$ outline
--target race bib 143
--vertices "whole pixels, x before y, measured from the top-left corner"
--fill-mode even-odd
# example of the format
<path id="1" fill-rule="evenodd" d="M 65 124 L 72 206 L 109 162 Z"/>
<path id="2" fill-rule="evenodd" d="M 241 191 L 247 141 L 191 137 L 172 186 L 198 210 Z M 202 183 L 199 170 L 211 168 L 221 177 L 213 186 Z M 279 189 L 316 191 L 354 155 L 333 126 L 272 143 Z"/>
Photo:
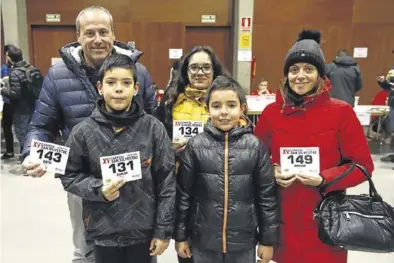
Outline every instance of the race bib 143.
<path id="1" fill-rule="evenodd" d="M 68 147 L 46 142 L 36 140 L 32 140 L 31 144 L 30 157 L 33 160 L 40 160 L 45 167 L 48 172 L 56 173 L 64 175 L 69 155 L 70 148 Z"/>

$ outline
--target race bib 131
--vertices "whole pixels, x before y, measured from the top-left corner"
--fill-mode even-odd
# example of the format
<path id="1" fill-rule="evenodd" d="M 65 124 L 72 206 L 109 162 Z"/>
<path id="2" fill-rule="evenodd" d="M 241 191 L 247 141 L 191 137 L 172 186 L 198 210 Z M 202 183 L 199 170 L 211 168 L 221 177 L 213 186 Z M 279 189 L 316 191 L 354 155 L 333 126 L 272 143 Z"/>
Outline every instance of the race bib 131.
<path id="1" fill-rule="evenodd" d="M 142 178 L 141 166 L 140 155 L 140 151 L 136 152 L 125 153 L 117 155 L 107 156 L 100 157 L 100 162 L 103 181 L 104 183 L 114 178 L 119 177 L 124 178 L 125 181 L 133 181 L 138 180 Z"/>

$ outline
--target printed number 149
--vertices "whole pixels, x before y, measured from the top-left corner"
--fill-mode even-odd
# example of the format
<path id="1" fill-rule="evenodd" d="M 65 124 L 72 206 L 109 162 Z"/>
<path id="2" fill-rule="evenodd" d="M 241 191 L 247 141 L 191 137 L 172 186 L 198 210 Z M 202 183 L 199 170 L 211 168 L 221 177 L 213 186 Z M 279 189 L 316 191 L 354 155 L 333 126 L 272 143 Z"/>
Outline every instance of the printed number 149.
<path id="1" fill-rule="evenodd" d="M 312 164 L 312 162 L 313 160 L 311 155 L 301 155 L 297 156 L 297 158 L 296 159 L 293 155 L 289 155 L 291 156 L 288 156 L 289 161 L 290 159 L 291 164 L 297 163 L 302 164 Z"/>

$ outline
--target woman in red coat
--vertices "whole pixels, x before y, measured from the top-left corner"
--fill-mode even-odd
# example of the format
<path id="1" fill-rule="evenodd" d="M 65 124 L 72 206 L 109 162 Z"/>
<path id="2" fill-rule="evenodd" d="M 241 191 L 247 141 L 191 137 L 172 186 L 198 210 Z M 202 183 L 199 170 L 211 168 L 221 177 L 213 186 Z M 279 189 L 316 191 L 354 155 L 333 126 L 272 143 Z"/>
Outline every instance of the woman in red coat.
<path id="1" fill-rule="evenodd" d="M 332 86 L 325 76 L 325 63 L 324 56 L 320 48 L 320 33 L 316 31 L 303 31 L 296 42 L 287 55 L 284 70 L 286 81 L 283 87 L 277 92 L 276 102 L 267 106 L 262 113 L 256 126 L 255 133 L 266 145 L 271 151 L 271 157 L 276 169 L 275 173 L 276 181 L 280 188 L 282 215 L 281 235 L 280 242 L 275 250 L 274 260 L 279 263 L 347 263 L 347 251 L 323 244 L 318 237 L 317 223 L 313 218 L 313 211 L 320 200 L 318 188 L 340 175 L 349 168 L 348 164 L 341 165 L 341 160 L 350 159 L 363 166 L 372 174 L 373 168 L 373 163 L 367 143 L 361 126 L 352 107 L 341 101 L 330 98 L 329 93 Z M 367 179 L 357 167 L 347 177 L 331 187 L 326 191 L 341 190 L 358 185 Z"/>

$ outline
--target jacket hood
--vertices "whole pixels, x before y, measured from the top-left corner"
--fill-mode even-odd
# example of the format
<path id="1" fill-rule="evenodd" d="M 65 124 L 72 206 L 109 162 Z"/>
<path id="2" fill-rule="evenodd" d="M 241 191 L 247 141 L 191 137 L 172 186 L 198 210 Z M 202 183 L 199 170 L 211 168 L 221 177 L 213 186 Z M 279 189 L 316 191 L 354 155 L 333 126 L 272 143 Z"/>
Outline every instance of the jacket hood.
<path id="1" fill-rule="evenodd" d="M 82 64 L 81 58 L 80 56 L 80 52 L 82 49 L 81 45 L 77 42 L 72 43 L 68 44 L 59 50 L 59 54 L 60 54 L 63 60 L 68 67 L 76 72 L 78 67 L 79 69 Z M 122 54 L 128 56 L 132 59 L 134 63 L 137 63 L 140 57 L 144 53 L 136 49 L 125 43 L 118 41 L 114 41 L 113 52 L 118 54 Z"/>
<path id="2" fill-rule="evenodd" d="M 23 60 L 21 61 L 20 61 L 16 63 L 11 67 L 13 68 L 24 67 L 29 64 L 24 60 Z"/>
<path id="3" fill-rule="evenodd" d="M 230 141 L 231 140 L 235 140 L 243 135 L 248 133 L 252 134 L 253 132 L 253 124 L 250 120 L 246 118 L 242 118 L 240 121 L 240 125 L 232 129 L 228 132 Z M 214 126 L 213 125 L 209 119 L 207 123 L 204 127 L 204 131 L 208 133 L 211 136 L 220 141 L 224 141 L 226 132 L 224 132 L 218 129 Z"/>
<path id="4" fill-rule="evenodd" d="M 143 108 L 143 104 L 141 96 L 134 96 L 130 109 L 126 112 L 118 113 L 119 114 L 109 112 L 105 110 L 104 102 L 103 98 L 98 99 L 96 107 L 91 116 L 92 119 L 98 122 L 103 124 L 107 124 L 114 127 L 120 127 L 129 126 L 145 114 Z"/>
<path id="5" fill-rule="evenodd" d="M 338 65 L 347 66 L 355 66 L 357 65 L 357 61 L 352 57 L 348 56 L 340 56 L 342 57 L 337 57 L 333 62 Z"/>

